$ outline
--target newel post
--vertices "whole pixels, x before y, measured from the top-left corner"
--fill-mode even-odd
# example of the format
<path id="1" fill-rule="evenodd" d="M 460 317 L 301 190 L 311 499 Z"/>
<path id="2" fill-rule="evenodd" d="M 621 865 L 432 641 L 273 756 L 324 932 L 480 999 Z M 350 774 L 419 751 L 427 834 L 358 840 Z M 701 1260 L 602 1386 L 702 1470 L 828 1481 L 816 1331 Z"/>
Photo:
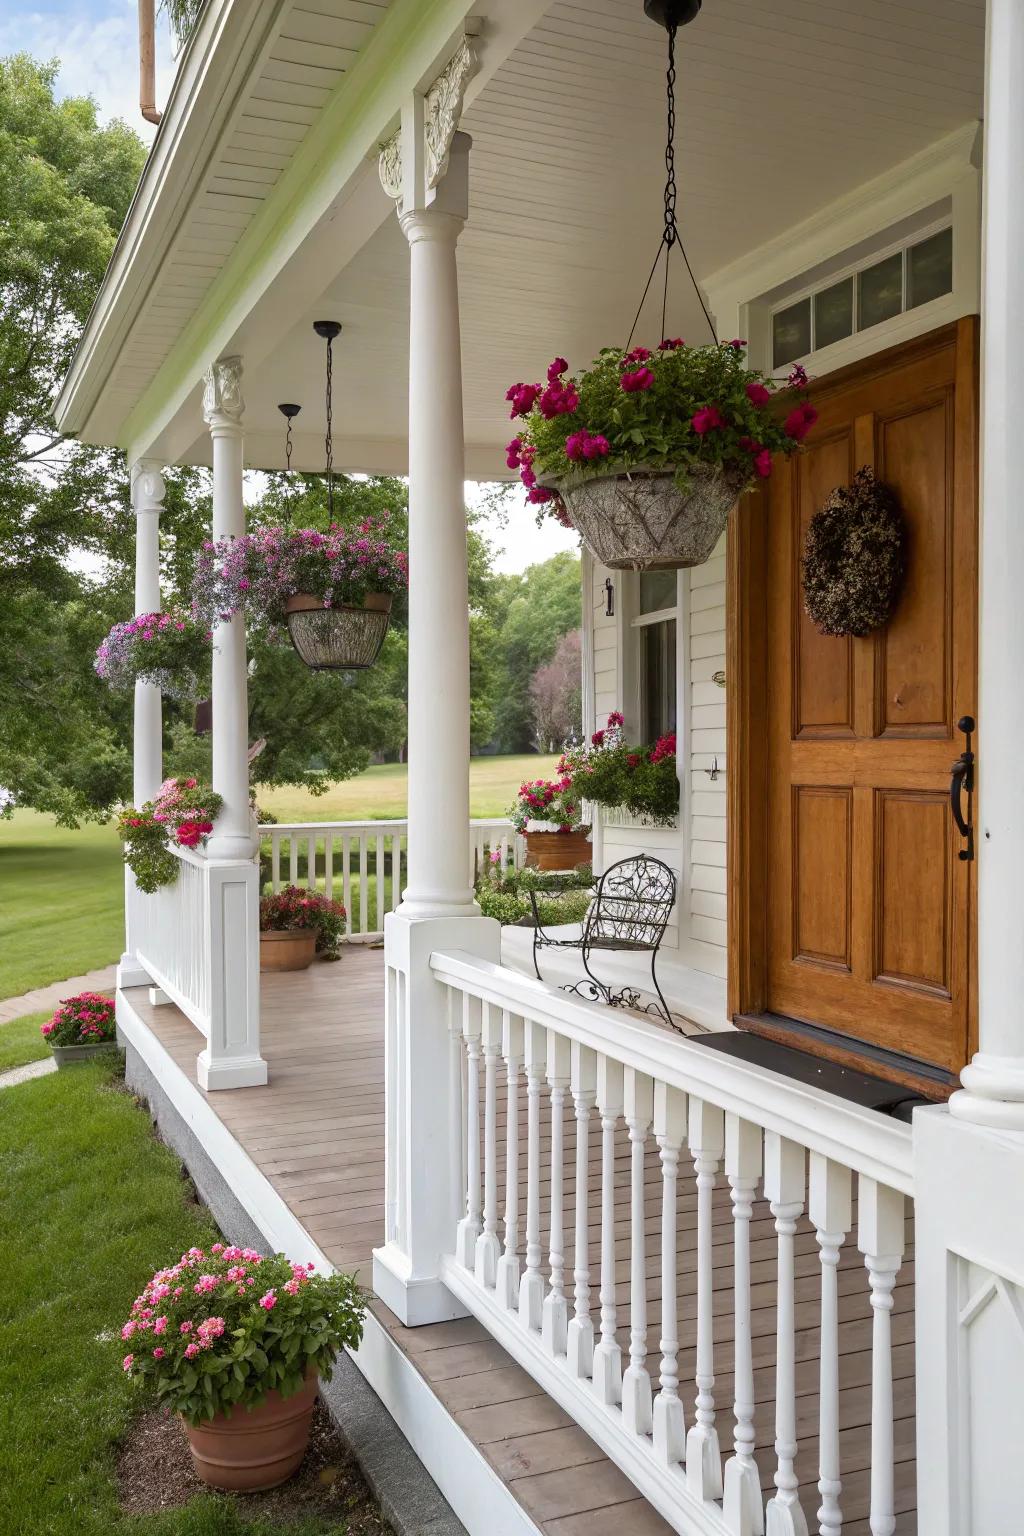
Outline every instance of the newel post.
<path id="1" fill-rule="evenodd" d="M 979 1047 L 948 1107 L 916 1110 L 913 1123 L 914 1147 L 918 1528 L 932 1536 L 981 1536 L 1019 1529 L 1024 1501 L 1024 1460 L 1020 1453 L 1024 1367 L 1024 952 L 1021 919 L 1024 819 L 1020 766 L 1024 740 L 1024 608 L 1020 600 L 1020 573 L 1024 566 L 1024 527 L 1020 515 L 1020 401 L 1024 392 L 1024 94 L 1024 10 L 1018 0 L 989 0 L 984 114 L 980 595 L 977 804 Z"/>
<path id="2" fill-rule="evenodd" d="M 403 111 L 401 132 L 381 153 L 381 181 L 398 202 L 399 220 L 410 247 L 409 440 L 409 760 L 408 883 L 399 909 L 386 918 L 386 1241 L 374 1254 L 374 1290 L 406 1325 L 427 1324 L 464 1313 L 440 1280 L 441 1257 L 455 1252 L 460 1221 L 464 1237 L 477 1213 L 468 1210 L 462 1158 L 463 1054 L 478 1039 L 471 1030 L 464 1046 L 462 1003 L 435 980 L 429 963 L 432 952 L 458 948 L 496 962 L 500 954 L 500 929 L 478 913 L 469 880 L 469 655 L 467 553 L 464 502 L 464 447 L 456 244 L 468 212 L 468 137 L 455 132 L 462 90 L 473 61 L 465 46 L 447 68 L 451 89 L 415 97 Z"/>
<path id="3" fill-rule="evenodd" d="M 136 522 L 134 611 L 137 615 L 161 611 L 159 523 L 166 487 L 159 462 L 143 459 L 132 464 L 130 470 L 131 499 Z M 162 699 L 159 685 L 137 680 L 134 693 L 133 740 L 133 803 L 138 806 L 155 796 L 162 781 Z M 148 985 L 151 979 L 135 959 L 132 929 L 134 908 L 138 895 L 131 870 L 125 868 L 126 945 L 117 970 L 117 987 Z"/>

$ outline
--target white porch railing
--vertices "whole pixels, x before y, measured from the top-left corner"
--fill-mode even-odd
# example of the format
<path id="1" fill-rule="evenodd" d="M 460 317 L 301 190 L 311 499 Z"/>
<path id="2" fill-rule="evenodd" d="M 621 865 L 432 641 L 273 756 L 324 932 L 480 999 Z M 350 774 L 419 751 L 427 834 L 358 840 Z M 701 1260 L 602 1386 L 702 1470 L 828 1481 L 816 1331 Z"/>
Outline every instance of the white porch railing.
<path id="1" fill-rule="evenodd" d="M 448 992 L 453 1093 L 462 1103 L 451 1156 L 461 1167 L 466 1204 L 440 1272 L 450 1290 L 616 1462 L 677 1532 L 736 1536 L 805 1536 L 809 1528 L 835 1536 L 844 1528 L 842 1454 L 853 1426 L 865 1426 L 851 1478 L 851 1525 L 868 1515 L 872 1533 L 892 1533 L 896 1514 L 892 1335 L 893 1294 L 904 1253 L 905 1202 L 913 1194 L 910 1127 L 669 1034 L 653 1024 L 583 1003 L 463 952 L 433 953 L 430 970 Z M 802 1420 L 816 1386 L 817 1411 L 809 1435 L 817 1485 L 797 1468 L 798 1378 Z M 849 1417 L 840 1366 L 856 1328 L 862 1366 Z M 388 1242 L 405 1249 L 410 1213 L 399 1199 L 387 1208 Z M 726 1416 L 715 1395 L 716 1354 L 732 1379 Z M 650 1308 L 661 1322 L 656 1354 L 649 1334 Z M 714 1199 L 724 1169 L 732 1204 Z M 766 1398 L 775 1423 L 754 1427 Z M 617 1197 L 616 1158 L 629 1204 Z M 847 1239 L 854 1232 L 866 1274 Z"/>
<path id="2" fill-rule="evenodd" d="M 405 882 L 405 846 L 408 824 L 405 819 L 290 823 L 271 824 L 260 827 L 261 846 L 268 851 L 270 888 L 277 892 L 284 884 L 303 885 L 340 899 L 346 909 L 345 933 L 348 938 L 377 939 L 383 935 L 385 915 L 398 907 Z M 471 880 L 490 852 L 498 848 L 504 868 L 512 860 L 518 869 L 523 861 L 523 844 L 506 818 L 483 818 L 470 820 Z"/>
<path id="3" fill-rule="evenodd" d="M 177 880 L 149 895 L 131 887 L 129 929 L 134 956 L 158 989 L 185 1014 L 207 1040 L 198 1062 L 198 1080 L 204 1088 L 247 1086 L 266 1081 L 266 1068 L 260 1057 L 259 1022 L 259 876 L 255 861 L 213 861 L 184 848 L 173 849 L 180 867 Z"/>

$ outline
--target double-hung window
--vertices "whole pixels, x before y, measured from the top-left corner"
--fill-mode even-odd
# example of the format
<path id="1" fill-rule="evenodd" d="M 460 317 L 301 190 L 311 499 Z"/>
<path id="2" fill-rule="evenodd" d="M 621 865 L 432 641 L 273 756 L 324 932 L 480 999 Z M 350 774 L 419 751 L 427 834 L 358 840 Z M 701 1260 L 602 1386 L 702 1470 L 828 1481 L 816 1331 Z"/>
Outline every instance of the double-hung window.
<path id="1" fill-rule="evenodd" d="M 636 647 L 640 737 L 642 741 L 652 741 L 677 729 L 677 650 L 678 616 L 677 577 L 675 571 L 651 571 L 639 575 L 635 616 L 632 621 Z"/>

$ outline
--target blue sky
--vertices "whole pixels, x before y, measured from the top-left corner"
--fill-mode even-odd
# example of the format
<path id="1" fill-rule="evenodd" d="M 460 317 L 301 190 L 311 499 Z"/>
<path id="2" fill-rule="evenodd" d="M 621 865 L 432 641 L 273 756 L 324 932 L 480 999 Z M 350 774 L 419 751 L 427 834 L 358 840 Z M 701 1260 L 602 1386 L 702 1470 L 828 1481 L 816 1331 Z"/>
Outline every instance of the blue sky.
<path id="1" fill-rule="evenodd" d="M 40 59 L 59 58 L 62 64 L 57 87 L 62 95 L 93 95 L 104 121 L 120 116 L 149 143 L 155 130 L 143 121 L 138 110 L 138 0 L 55 0 L 34 4 L 15 1 L 0 14 L 0 55 L 23 50 Z M 174 72 L 172 44 L 165 18 L 158 17 L 158 53 L 157 101 L 164 100 Z"/>

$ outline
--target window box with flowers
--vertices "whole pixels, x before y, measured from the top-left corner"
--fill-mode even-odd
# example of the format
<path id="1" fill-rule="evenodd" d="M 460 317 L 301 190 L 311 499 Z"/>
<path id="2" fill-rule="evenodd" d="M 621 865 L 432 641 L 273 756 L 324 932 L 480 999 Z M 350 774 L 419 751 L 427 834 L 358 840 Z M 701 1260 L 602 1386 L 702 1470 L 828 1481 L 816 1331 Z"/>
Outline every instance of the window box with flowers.
<path id="1" fill-rule="evenodd" d="M 631 745 L 625 740 L 622 714 L 612 712 L 605 728 L 594 733 L 589 744 L 565 750 L 558 769 L 569 782 L 572 794 L 601 808 L 603 812 L 629 816 L 635 826 L 664 827 L 676 825 L 679 803 L 675 732 L 670 732 L 647 745 Z"/>
<path id="2" fill-rule="evenodd" d="M 216 1243 L 206 1252 L 194 1246 L 177 1263 L 157 1271 L 138 1295 L 119 1336 L 129 1350 L 122 1360 L 123 1371 L 149 1395 L 159 1410 L 176 1412 L 185 1425 L 196 1473 L 208 1485 L 229 1491 L 251 1491 L 278 1486 L 297 1470 L 306 1451 L 320 1376 L 329 1381 L 340 1349 L 359 1346 L 366 1304 L 354 1275 L 317 1275 L 312 1264 L 291 1263 L 283 1254 L 265 1258 L 257 1250 Z"/>
<path id="3" fill-rule="evenodd" d="M 83 992 L 61 1001 L 51 1018 L 40 1026 L 42 1034 L 51 1048 L 57 1068 L 62 1069 L 70 1063 L 87 1060 L 116 1044 L 115 1004 L 109 997 L 93 992 Z"/>
<path id="4" fill-rule="evenodd" d="M 177 847 L 193 851 L 205 847 L 223 801 L 208 784 L 192 776 L 166 779 L 153 801 L 123 809 L 118 818 L 118 829 L 122 839 L 124 860 L 133 871 L 138 889 L 149 894 L 177 880 L 180 862 L 173 850 Z"/>
<path id="5" fill-rule="evenodd" d="M 548 368 L 546 384 L 517 383 L 507 393 L 512 416 L 525 424 L 507 448 L 507 467 L 519 469 L 530 502 L 548 509 L 564 524 L 577 530 L 596 559 L 609 568 L 643 570 L 679 568 L 705 563 L 725 528 L 730 509 L 742 493 L 771 472 L 773 454 L 794 452 L 818 417 L 810 402 L 798 400 L 785 416 L 771 405 L 779 384 L 768 375 L 746 368 L 744 341 L 689 347 L 680 339 L 666 339 L 654 353 L 645 347 L 602 349 L 591 368 L 570 376 L 566 359 L 557 356 Z M 788 380 L 795 386 L 807 381 L 800 368 Z"/>
<path id="6" fill-rule="evenodd" d="M 317 952 L 327 959 L 338 959 L 346 914 L 345 905 L 316 891 L 290 885 L 280 891 L 263 896 L 260 903 L 260 966 L 263 971 L 292 971 L 308 968 Z"/>
<path id="7" fill-rule="evenodd" d="M 544 871 L 570 870 L 591 862 L 592 852 L 589 835 L 590 829 L 582 820 L 580 799 L 574 794 L 571 778 L 564 774 L 556 781 L 539 780 L 524 782 L 520 787 L 516 800 L 508 813 L 517 833 L 526 839 L 526 867 Z"/>
<path id="8" fill-rule="evenodd" d="M 211 625 L 244 611 L 251 626 L 271 634 L 287 630 L 295 650 L 312 670 L 359 670 L 376 662 L 388 630 L 394 598 L 408 587 L 407 558 L 387 537 L 386 518 L 365 520 L 353 532 L 333 524 L 327 533 L 311 528 L 289 533 L 277 528 L 203 545 L 193 578 L 193 613 L 198 621 Z"/>

